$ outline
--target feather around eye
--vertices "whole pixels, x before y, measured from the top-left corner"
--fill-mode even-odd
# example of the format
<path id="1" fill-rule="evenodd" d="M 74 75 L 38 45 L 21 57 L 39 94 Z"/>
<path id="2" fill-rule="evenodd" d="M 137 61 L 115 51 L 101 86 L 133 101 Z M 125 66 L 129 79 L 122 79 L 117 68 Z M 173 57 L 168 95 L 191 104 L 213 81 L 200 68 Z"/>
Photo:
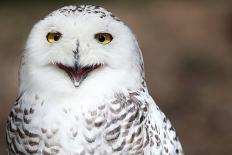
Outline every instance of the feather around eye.
<path id="1" fill-rule="evenodd" d="M 105 45 L 110 43 L 113 39 L 112 35 L 108 33 L 98 33 L 96 34 L 95 35 L 95 39 L 100 43 Z"/>
<path id="2" fill-rule="evenodd" d="M 62 35 L 60 32 L 49 32 L 46 37 L 48 42 L 50 43 L 54 43 L 60 39 Z"/>

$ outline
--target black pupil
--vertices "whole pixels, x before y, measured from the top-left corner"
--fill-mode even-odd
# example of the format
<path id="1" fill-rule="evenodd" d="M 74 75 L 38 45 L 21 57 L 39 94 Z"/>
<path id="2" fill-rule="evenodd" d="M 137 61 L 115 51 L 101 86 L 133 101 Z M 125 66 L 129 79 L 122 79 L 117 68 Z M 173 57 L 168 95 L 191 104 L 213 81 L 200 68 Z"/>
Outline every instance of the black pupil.
<path id="1" fill-rule="evenodd" d="M 102 35 L 100 35 L 98 39 L 99 39 L 100 42 L 104 42 L 105 41 L 105 37 Z"/>
<path id="2" fill-rule="evenodd" d="M 60 33 L 55 33 L 54 38 L 55 41 L 58 41 L 60 37 Z"/>

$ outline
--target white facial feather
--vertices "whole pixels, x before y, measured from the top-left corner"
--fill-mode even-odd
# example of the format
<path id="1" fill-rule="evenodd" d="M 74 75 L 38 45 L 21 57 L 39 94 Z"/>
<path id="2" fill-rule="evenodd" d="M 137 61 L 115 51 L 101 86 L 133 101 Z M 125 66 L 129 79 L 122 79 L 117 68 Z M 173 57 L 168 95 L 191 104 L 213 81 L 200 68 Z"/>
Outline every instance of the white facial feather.
<path id="1" fill-rule="evenodd" d="M 134 87 L 142 80 L 141 73 L 142 72 L 141 68 L 142 60 L 139 47 L 133 34 L 129 28 L 121 21 L 117 19 L 109 12 L 102 8 L 94 9 L 90 14 L 87 10 L 81 11 L 74 11 L 78 8 L 74 6 L 68 6 L 55 11 L 35 25 L 30 33 L 24 53 L 23 52 L 24 57 L 22 61 L 20 79 L 21 79 L 20 88 L 21 91 L 27 89 L 45 92 L 49 89 L 49 92 L 58 93 L 68 93 L 82 89 L 91 89 L 94 93 L 94 90 L 98 92 L 99 88 L 109 89 L 110 90 L 126 89 Z M 74 66 L 74 59 L 73 52 L 77 47 L 79 44 L 79 64 L 83 66 L 89 66 L 97 64 L 102 64 L 102 67 L 91 72 L 83 82 L 80 87 L 75 88 L 66 73 L 55 66 L 54 63 L 61 63 L 70 67 Z M 113 37 L 113 41 L 106 45 L 101 44 L 94 39 L 94 35 L 101 32 L 110 33 Z M 62 35 L 61 39 L 53 44 L 51 44 L 47 41 L 46 36 L 49 32 L 60 32 Z M 75 10 L 68 12 L 62 13 L 62 10 Z"/>

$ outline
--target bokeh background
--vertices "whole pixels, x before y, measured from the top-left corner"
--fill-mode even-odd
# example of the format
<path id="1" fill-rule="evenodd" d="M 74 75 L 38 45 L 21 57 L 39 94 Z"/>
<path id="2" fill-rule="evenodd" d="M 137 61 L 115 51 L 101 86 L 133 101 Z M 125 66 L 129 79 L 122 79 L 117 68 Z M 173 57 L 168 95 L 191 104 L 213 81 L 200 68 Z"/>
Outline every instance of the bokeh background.
<path id="1" fill-rule="evenodd" d="M 23 49 L 28 34 L 34 23 L 52 11 L 62 6 L 69 4 L 95 4 L 105 7 L 110 10 L 128 24 L 135 33 L 137 37 L 144 55 L 146 78 L 150 92 L 158 104 L 161 108 L 171 120 L 177 130 L 186 154 L 189 155 L 228 155 L 232 153 L 232 0 L 226 0 L 160 0 L 135 0 L 131 1 L 121 0 L 115 1 L 111 0 L 101 1 L 75 1 L 71 0 L 49 1 L 13 1 L 1 0 L 0 3 L 0 110 L 0 155 L 6 155 L 5 134 L 5 128 L 6 120 L 17 94 L 18 84 L 18 77 L 17 73 L 20 60 L 20 54 Z"/>

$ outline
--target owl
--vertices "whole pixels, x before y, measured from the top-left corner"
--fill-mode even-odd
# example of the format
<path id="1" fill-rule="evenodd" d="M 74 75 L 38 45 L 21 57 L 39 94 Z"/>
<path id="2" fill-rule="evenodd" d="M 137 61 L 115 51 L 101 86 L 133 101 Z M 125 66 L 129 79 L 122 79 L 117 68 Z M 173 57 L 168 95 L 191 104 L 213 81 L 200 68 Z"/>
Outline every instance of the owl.
<path id="1" fill-rule="evenodd" d="M 9 155 L 107 155 L 111 154 L 116 155 L 183 155 L 182 148 L 174 128 L 164 114 L 155 103 L 149 93 L 145 81 L 143 59 L 138 43 L 134 35 L 128 26 L 110 12 L 102 7 L 89 5 L 82 5 L 80 6 L 67 6 L 52 12 L 47 16 L 35 24 L 30 33 L 25 48 L 23 52 L 19 74 L 19 95 L 11 111 L 7 122 L 6 137 Z"/>

